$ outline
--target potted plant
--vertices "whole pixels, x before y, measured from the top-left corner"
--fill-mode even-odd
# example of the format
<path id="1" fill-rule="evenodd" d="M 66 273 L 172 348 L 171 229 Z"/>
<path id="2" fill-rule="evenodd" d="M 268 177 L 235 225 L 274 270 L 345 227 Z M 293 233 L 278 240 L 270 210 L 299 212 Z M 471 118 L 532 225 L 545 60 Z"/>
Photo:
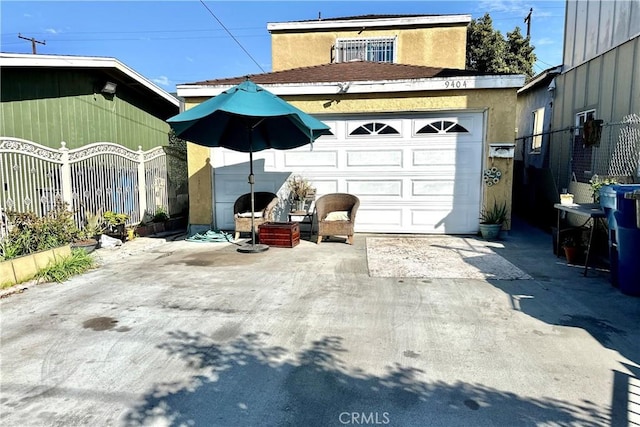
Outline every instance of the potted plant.
<path id="1" fill-rule="evenodd" d="M 305 199 L 309 196 L 315 193 L 315 189 L 306 178 L 299 176 L 293 175 L 287 182 L 289 189 L 291 198 L 293 202 L 293 210 L 298 211 L 304 210 Z"/>
<path id="2" fill-rule="evenodd" d="M 486 208 L 481 211 L 480 222 L 480 232 L 483 238 L 487 240 L 493 240 L 497 239 L 504 223 L 507 221 L 507 215 L 508 211 L 506 202 L 499 204 L 495 200 L 493 206 Z"/>
<path id="3" fill-rule="evenodd" d="M 562 245 L 565 255 L 568 264 L 574 264 L 578 263 L 579 259 L 580 249 L 580 245 L 578 239 L 573 235 L 567 235 L 562 241 Z"/>
<path id="4" fill-rule="evenodd" d="M 104 223 L 106 227 L 105 234 L 119 239 L 124 241 L 126 236 L 125 225 L 129 217 L 127 214 L 121 213 L 117 213 L 112 211 L 108 211 L 103 214 Z"/>
<path id="5" fill-rule="evenodd" d="M 84 226 L 78 230 L 71 244 L 72 248 L 80 248 L 84 250 L 88 253 L 90 253 L 98 247 L 100 236 L 103 231 L 103 220 L 99 214 L 94 214 L 86 209 L 85 211 Z"/>

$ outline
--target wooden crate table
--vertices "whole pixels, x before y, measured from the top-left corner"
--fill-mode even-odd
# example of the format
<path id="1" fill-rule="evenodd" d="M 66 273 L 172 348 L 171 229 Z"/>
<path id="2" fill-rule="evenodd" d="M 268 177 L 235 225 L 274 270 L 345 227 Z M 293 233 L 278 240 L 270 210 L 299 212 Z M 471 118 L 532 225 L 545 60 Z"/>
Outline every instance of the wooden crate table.
<path id="1" fill-rule="evenodd" d="M 268 222 L 263 224 L 259 225 L 258 230 L 260 243 L 275 247 L 279 247 L 292 248 L 296 246 L 300 243 L 300 226 L 298 222 Z"/>

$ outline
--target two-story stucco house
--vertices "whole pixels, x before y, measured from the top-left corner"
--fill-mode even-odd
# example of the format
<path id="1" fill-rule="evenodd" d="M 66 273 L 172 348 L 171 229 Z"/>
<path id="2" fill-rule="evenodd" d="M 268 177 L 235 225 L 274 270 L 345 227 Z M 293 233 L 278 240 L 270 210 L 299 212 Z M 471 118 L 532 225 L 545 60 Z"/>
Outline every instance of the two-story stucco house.
<path id="1" fill-rule="evenodd" d="M 484 205 L 511 200 L 512 161 L 517 91 L 524 83 L 524 75 L 482 75 L 465 70 L 466 38 L 470 15 L 375 16 L 269 23 L 266 27 L 271 34 L 273 72 L 250 76 L 253 81 L 330 125 L 333 135 L 320 137 L 312 146 L 288 151 L 268 150 L 255 155 L 256 190 L 282 192 L 291 173 L 311 179 L 319 195 L 336 192 L 357 194 L 361 201 L 356 227 L 357 232 L 428 233 L 475 233 L 478 229 L 480 211 Z M 248 191 L 246 155 L 217 148 L 211 149 L 189 144 L 191 224 L 196 227 L 233 228 L 232 203 L 239 195 Z M 243 76 L 178 85 L 178 95 L 185 98 L 187 109 L 245 80 Z M 493 169 L 501 176 L 487 185 L 483 180 L 483 171 Z M 286 208 L 279 220 L 286 220 Z"/>

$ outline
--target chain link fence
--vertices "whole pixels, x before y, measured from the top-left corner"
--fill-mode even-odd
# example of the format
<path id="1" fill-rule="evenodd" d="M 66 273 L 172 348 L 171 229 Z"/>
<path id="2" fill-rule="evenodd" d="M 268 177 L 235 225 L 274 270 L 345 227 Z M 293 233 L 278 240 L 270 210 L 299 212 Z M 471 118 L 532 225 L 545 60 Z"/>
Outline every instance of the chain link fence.
<path id="1" fill-rule="evenodd" d="M 594 201 L 590 182 L 595 178 L 599 180 L 609 178 L 621 183 L 640 183 L 640 115 L 631 114 L 616 122 L 603 123 L 596 121 L 581 127 L 572 127 L 521 137 L 515 140 L 517 149 L 514 173 L 514 211 L 535 223 L 545 226 L 551 226 L 555 220 L 555 211 L 552 204 L 559 202 L 559 193 L 566 191 L 574 193 L 576 203 L 585 203 Z M 534 138 L 543 140 L 541 149 L 534 150 L 532 146 Z"/>

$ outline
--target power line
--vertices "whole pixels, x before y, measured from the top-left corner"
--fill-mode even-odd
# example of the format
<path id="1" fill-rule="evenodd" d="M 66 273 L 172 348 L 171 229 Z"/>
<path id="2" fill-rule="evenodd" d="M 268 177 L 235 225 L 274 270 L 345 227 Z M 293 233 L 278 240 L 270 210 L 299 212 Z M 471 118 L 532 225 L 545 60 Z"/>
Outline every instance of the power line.
<path id="1" fill-rule="evenodd" d="M 253 57 L 244 47 L 233 35 L 226 27 L 211 10 L 205 3 L 204 0 L 200 0 L 201 3 L 209 12 L 224 29 L 229 35 L 240 47 L 258 67 L 264 74 L 266 72 L 261 66 Z"/>

